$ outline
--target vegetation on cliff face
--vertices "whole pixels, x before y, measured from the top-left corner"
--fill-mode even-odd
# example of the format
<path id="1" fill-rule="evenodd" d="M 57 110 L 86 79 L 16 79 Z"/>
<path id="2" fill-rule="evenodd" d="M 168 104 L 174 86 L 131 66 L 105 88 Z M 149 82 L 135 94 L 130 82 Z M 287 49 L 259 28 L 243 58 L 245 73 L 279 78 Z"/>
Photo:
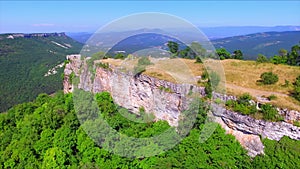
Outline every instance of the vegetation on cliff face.
<path id="1" fill-rule="evenodd" d="M 52 97 L 45 94 L 40 94 L 34 101 L 17 105 L 12 108 L 6 113 L 0 115 L 0 168 L 111 168 L 262 168 L 269 167 L 274 168 L 278 167 L 283 168 L 297 168 L 300 161 L 299 141 L 295 141 L 285 137 L 278 142 L 269 140 L 263 141 L 266 147 L 264 155 L 250 159 L 237 141 L 230 135 L 226 135 L 223 129 L 219 126 L 205 143 L 199 143 L 199 138 L 202 127 L 206 117 L 205 109 L 200 108 L 196 123 L 186 138 L 172 149 L 165 152 L 159 155 L 145 158 L 134 159 L 117 156 L 96 145 L 92 139 L 87 135 L 77 119 L 74 106 L 72 93 L 64 95 L 62 92 L 58 92 Z M 170 127 L 166 122 L 161 121 L 157 122 L 141 123 L 133 122 L 125 118 L 116 111 L 117 107 L 107 92 L 97 94 L 98 105 L 100 112 L 112 127 L 116 129 L 120 132 L 129 136 L 140 137 L 147 137 L 152 136 Z"/>
<path id="2" fill-rule="evenodd" d="M 80 50 L 82 45 L 79 43 L 66 36 L 32 37 L 26 37 L 6 38 L 10 35 L 1 34 L 0 37 L 0 78 L 1 82 L 0 89 L 1 96 L 0 97 L 0 112 L 6 111 L 7 109 L 16 104 L 33 100 L 39 93 L 53 93 L 62 88 L 62 82 L 61 75 L 63 71 L 63 68 L 58 68 L 57 73 L 49 76 L 44 76 L 48 71 L 48 70 L 53 68 L 57 65 L 63 63 L 67 54 L 71 54 L 78 53 Z"/>

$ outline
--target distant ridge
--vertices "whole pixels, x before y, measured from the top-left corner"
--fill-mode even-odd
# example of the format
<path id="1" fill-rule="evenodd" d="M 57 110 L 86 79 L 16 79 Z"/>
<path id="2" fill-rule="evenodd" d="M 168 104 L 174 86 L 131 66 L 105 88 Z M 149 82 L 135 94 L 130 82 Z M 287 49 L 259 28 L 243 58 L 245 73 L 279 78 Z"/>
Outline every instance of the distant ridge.
<path id="1" fill-rule="evenodd" d="M 262 54 L 267 56 L 268 58 L 277 54 L 278 56 L 278 51 L 283 48 L 289 51 L 290 51 L 291 47 L 297 44 L 299 44 L 300 40 L 300 31 L 287 31 L 285 32 L 267 32 L 251 34 L 239 36 L 235 36 L 226 38 L 213 40 L 212 42 L 216 49 L 217 48 L 224 48 L 231 52 L 238 49 L 242 51 L 244 53 L 244 57 L 245 59 L 254 60 L 257 58 L 258 54 Z"/>
<path id="2" fill-rule="evenodd" d="M 67 35 L 63 32 L 61 33 L 31 33 L 27 34 L 23 33 L 11 33 L 1 34 L 0 37 L 1 39 L 5 38 L 6 35 L 6 38 L 10 39 L 17 38 L 24 38 L 39 37 L 67 37 Z"/>

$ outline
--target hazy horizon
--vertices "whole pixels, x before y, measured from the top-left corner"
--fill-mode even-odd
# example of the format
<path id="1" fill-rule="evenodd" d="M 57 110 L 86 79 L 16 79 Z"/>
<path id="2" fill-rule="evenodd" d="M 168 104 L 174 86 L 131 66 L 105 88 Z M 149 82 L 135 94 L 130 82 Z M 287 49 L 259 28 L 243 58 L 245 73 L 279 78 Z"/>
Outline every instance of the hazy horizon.
<path id="1" fill-rule="evenodd" d="M 300 25 L 300 17 L 297 13 L 300 8 L 300 1 L 184 1 L 186 2 L 178 1 L 122 1 L 90 1 L 86 2 L 78 1 L 48 1 L 44 2 L 36 1 L 0 1 L 0 33 L 22 33 L 67 32 L 93 32 L 105 25 L 122 17 L 137 13 L 152 12 L 165 13 L 179 17 L 189 22 L 197 27 L 203 28 L 222 27 L 237 27 L 241 26 L 254 27 L 295 26 Z"/>

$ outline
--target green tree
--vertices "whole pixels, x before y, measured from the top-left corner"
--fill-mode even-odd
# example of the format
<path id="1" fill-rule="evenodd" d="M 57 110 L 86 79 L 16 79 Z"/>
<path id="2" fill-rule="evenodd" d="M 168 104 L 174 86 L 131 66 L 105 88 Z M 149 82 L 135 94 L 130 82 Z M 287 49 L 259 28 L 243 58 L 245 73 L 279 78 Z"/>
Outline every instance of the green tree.
<path id="1" fill-rule="evenodd" d="M 300 45 L 295 45 L 291 48 L 291 52 L 288 54 L 287 59 L 287 63 L 290 65 L 298 65 L 299 67 L 300 63 Z"/>
<path id="2" fill-rule="evenodd" d="M 283 57 L 286 56 L 287 56 L 288 52 L 288 51 L 284 49 L 280 49 L 278 52 L 279 55 Z"/>
<path id="3" fill-rule="evenodd" d="M 258 63 L 264 63 L 269 62 L 268 58 L 264 55 L 260 54 L 258 54 L 258 56 L 256 60 Z"/>
<path id="4" fill-rule="evenodd" d="M 231 54 L 224 48 L 219 48 L 221 49 L 217 49 L 216 52 L 220 58 L 222 60 L 227 59 L 231 59 Z"/>
<path id="5" fill-rule="evenodd" d="M 179 44 L 175 42 L 171 41 L 168 41 L 167 47 L 168 45 L 169 50 L 173 55 L 177 56 L 179 48 Z"/>
<path id="6" fill-rule="evenodd" d="M 236 59 L 243 60 L 243 54 L 241 50 L 235 50 L 233 53 L 233 59 Z"/>
<path id="7" fill-rule="evenodd" d="M 287 56 L 280 56 L 276 55 L 270 58 L 271 63 L 278 64 L 286 64 L 287 62 L 287 58 L 288 60 Z"/>

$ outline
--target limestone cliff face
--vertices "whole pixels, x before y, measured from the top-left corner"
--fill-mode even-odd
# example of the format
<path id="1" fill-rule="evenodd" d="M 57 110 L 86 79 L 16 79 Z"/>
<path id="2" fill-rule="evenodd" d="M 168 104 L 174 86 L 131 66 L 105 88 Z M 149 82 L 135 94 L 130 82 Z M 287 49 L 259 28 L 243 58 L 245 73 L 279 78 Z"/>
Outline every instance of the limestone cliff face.
<path id="1" fill-rule="evenodd" d="M 72 56 L 68 56 L 70 63 L 66 65 L 65 71 L 64 90 L 65 93 L 72 92 L 73 87 L 70 83 L 70 74 L 73 72 L 80 77 L 80 81 L 78 88 L 95 93 L 105 91 L 110 92 L 115 102 L 119 105 L 133 112 L 138 112 L 140 108 L 144 108 L 146 112 L 150 112 L 154 114 L 157 119 L 165 120 L 172 126 L 177 126 L 179 118 L 180 112 L 187 109 L 188 101 L 186 96 L 190 93 L 199 93 L 205 96 L 204 87 L 198 87 L 187 84 L 176 84 L 144 75 L 134 76 L 131 74 L 122 72 L 116 69 L 106 69 L 99 67 L 97 69 L 93 81 L 91 79 L 91 74 L 88 70 L 86 63 L 81 63 L 79 58 Z M 81 73 L 78 67 L 76 67 L 81 65 Z"/>
<path id="2" fill-rule="evenodd" d="M 188 84 L 176 84 L 144 75 L 134 76 L 132 74 L 123 72 L 113 68 L 107 69 L 99 67 L 97 68 L 94 76 L 88 71 L 88 67 L 84 61 L 80 59 L 80 55 L 71 55 L 67 57 L 70 62 L 65 66 L 64 91 L 65 93 L 72 92 L 73 88 L 70 77 L 72 73 L 81 78 L 77 88 L 96 93 L 99 92 L 106 91 L 110 92 L 115 102 L 119 105 L 128 109 L 133 112 L 138 112 L 139 108 L 143 107 L 145 111 L 153 113 L 157 119 L 165 120 L 172 126 L 177 126 L 179 118 L 180 112 L 187 108 L 188 98 L 189 93 L 198 93 L 202 96 L 206 95 L 203 87 L 199 87 Z M 259 154 L 263 154 L 264 147 L 259 137 L 275 140 L 280 140 L 283 136 L 287 136 L 293 139 L 300 140 L 300 128 L 286 122 L 268 122 L 261 120 L 257 120 L 250 117 L 242 115 L 238 113 L 230 111 L 216 104 L 212 104 L 212 114 L 216 117 L 215 121 L 219 123 L 228 133 L 234 135 L 244 148 L 247 149 L 250 156 L 255 156 Z M 285 121 L 295 120 L 300 117 L 298 111 L 279 110 L 280 113 L 286 116 Z M 214 97 L 217 97 L 225 101 L 231 99 L 237 99 L 233 96 L 228 96 L 214 93 Z M 221 111 L 216 111 L 218 109 Z"/>

